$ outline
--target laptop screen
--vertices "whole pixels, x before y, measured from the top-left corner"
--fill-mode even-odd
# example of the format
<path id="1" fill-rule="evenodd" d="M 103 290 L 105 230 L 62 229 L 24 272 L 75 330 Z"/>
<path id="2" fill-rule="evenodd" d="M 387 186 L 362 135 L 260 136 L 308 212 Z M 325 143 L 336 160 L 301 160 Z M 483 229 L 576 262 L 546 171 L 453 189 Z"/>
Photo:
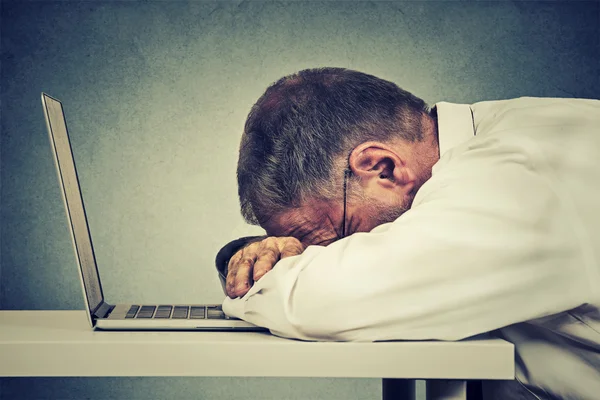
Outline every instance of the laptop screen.
<path id="1" fill-rule="evenodd" d="M 45 94 L 41 94 L 53 152 L 55 156 L 55 160 L 72 235 L 77 259 L 79 265 L 87 303 L 90 313 L 94 312 L 103 301 L 103 295 L 94 254 L 84 206 L 77 175 L 75 163 L 72 152 L 62 105 L 59 101 Z"/>

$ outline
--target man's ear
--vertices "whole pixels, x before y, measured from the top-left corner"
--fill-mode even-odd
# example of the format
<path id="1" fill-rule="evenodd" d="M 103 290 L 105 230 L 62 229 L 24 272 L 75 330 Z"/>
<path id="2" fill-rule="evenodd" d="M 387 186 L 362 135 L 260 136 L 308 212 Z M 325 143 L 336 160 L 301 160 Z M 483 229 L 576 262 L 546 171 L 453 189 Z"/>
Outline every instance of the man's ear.
<path id="1" fill-rule="evenodd" d="M 408 168 L 405 161 L 388 145 L 378 142 L 365 142 L 354 148 L 349 157 L 349 165 L 352 173 L 360 178 L 362 186 L 366 189 L 373 189 L 378 190 L 385 189 L 404 192 L 410 191 L 414 186 L 417 177 L 412 169 Z"/>

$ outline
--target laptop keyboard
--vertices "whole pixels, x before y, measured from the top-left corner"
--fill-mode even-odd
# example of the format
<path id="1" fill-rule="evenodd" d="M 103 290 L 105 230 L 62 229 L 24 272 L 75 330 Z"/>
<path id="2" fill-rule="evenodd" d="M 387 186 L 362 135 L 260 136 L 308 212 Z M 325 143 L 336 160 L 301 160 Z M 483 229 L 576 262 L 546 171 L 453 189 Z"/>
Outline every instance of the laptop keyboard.
<path id="1" fill-rule="evenodd" d="M 197 306 L 149 305 L 132 305 L 125 316 L 128 319 L 132 318 L 143 319 L 230 319 L 224 313 L 220 305 L 210 306 Z"/>

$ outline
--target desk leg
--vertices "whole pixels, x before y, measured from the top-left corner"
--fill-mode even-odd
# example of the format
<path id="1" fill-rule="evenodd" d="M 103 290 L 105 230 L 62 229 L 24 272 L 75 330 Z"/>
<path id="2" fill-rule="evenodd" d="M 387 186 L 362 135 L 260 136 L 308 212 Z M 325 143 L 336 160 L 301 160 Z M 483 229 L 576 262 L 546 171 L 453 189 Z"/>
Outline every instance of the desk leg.
<path id="1" fill-rule="evenodd" d="M 466 381 L 454 380 L 426 380 L 426 396 L 427 400 L 467 400 L 467 385 Z"/>
<path id="2" fill-rule="evenodd" d="M 415 400 L 416 398 L 415 380 L 405 379 L 401 379 L 384 378 L 382 381 L 382 400 Z"/>

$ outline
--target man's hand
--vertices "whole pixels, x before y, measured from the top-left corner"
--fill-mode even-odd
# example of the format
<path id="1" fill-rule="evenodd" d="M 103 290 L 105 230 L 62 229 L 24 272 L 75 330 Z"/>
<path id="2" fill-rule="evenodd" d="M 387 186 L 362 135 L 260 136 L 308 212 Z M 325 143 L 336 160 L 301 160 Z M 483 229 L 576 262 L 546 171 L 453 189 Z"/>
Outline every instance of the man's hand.
<path id="1" fill-rule="evenodd" d="M 291 256 L 301 254 L 305 249 L 302 243 L 295 238 L 291 237 L 268 237 L 260 241 L 251 243 L 237 252 L 230 260 L 228 266 L 228 272 L 226 282 L 226 287 L 227 295 L 232 298 L 241 297 L 247 293 L 254 282 L 259 280 L 262 276 L 272 269 L 275 264 L 281 259 Z"/>

